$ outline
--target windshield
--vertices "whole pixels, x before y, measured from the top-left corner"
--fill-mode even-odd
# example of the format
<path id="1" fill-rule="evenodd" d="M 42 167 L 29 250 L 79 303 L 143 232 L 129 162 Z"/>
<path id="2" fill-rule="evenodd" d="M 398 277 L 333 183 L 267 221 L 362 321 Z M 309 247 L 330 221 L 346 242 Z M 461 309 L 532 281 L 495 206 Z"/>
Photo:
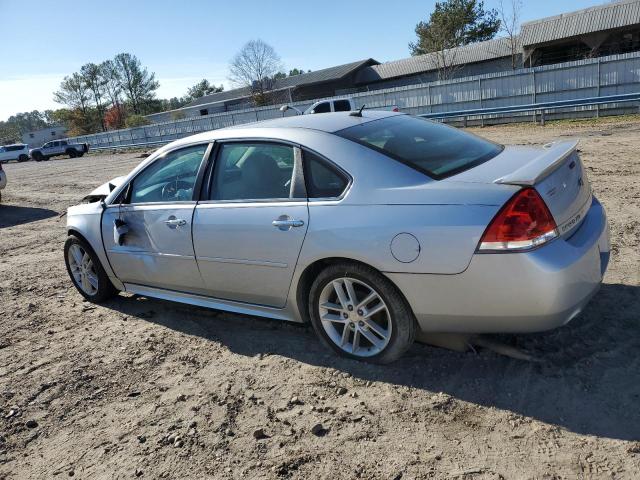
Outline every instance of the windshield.
<path id="1" fill-rule="evenodd" d="M 502 151 L 503 147 L 452 127 L 417 117 L 406 115 L 397 115 L 376 120 L 340 130 L 336 134 L 378 151 L 419 171 L 435 179 L 441 179 L 471 168 L 492 158 Z"/>

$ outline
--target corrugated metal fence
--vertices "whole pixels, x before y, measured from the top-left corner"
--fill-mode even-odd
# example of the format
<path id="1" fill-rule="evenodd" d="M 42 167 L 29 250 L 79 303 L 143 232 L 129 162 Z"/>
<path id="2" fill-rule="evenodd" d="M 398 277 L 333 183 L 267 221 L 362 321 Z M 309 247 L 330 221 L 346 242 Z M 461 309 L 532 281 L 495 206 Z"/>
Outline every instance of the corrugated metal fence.
<path id="1" fill-rule="evenodd" d="M 372 109 L 396 104 L 404 113 L 419 114 L 511 106 L 640 92 L 640 52 L 632 53 L 546 66 L 431 83 L 358 93 L 351 95 L 357 106 L 365 105 Z M 150 145 L 164 143 L 200 132 L 283 116 L 277 105 L 184 119 L 145 126 L 76 137 L 70 140 L 90 144 L 92 148 L 101 148 L 134 145 Z M 590 110 L 597 107 L 575 107 L 555 116 L 572 117 L 579 115 L 578 111 Z M 623 111 L 631 107 L 612 104 L 598 106 L 598 111 L 609 109 Z M 493 121 L 506 121 L 521 114 L 497 115 Z M 306 109 L 313 101 L 292 103 L 299 109 Z M 291 110 L 285 114 L 292 116 Z"/>

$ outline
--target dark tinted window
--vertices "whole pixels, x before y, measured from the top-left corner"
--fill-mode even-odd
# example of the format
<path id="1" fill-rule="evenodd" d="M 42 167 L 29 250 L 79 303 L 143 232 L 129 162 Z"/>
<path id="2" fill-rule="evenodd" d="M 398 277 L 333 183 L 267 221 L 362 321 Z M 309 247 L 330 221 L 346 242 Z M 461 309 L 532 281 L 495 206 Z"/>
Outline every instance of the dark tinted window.
<path id="1" fill-rule="evenodd" d="M 6 151 L 16 151 L 21 150 L 25 147 L 22 145 L 15 145 L 11 146 L 7 146 L 6 148 Z"/>
<path id="2" fill-rule="evenodd" d="M 330 164 L 311 152 L 304 151 L 304 167 L 307 195 L 310 198 L 328 198 L 339 197 L 343 192 L 348 184 L 348 180 Z"/>
<path id="3" fill-rule="evenodd" d="M 315 113 L 327 113 L 331 111 L 330 108 L 330 103 L 328 102 L 324 102 L 319 104 L 313 109 L 314 114 Z"/>
<path id="4" fill-rule="evenodd" d="M 68 142 L 66 141 L 61 141 L 60 144 L 62 146 L 67 146 L 68 144 Z"/>
<path id="5" fill-rule="evenodd" d="M 336 132 L 340 136 L 349 139 L 380 152 L 436 179 L 443 178 L 473 167 L 492 158 L 502 151 L 501 146 L 454 128 L 421 118 L 405 115 L 397 115 L 365 123 Z"/>
<path id="6" fill-rule="evenodd" d="M 347 100 L 338 100 L 334 102 L 334 110 L 337 112 L 346 111 L 350 111 L 351 109 L 350 102 Z"/>

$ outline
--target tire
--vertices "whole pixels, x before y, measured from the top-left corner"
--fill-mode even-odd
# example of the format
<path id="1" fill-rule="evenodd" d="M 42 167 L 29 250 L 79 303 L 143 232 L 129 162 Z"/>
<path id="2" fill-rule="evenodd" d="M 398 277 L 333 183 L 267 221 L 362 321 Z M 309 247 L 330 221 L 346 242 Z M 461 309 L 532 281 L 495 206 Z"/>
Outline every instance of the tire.
<path id="1" fill-rule="evenodd" d="M 32 158 L 37 162 L 39 162 L 43 160 L 43 158 L 42 153 L 38 152 L 34 152 L 32 155 Z"/>
<path id="2" fill-rule="evenodd" d="M 21 154 L 18 158 L 18 162 L 24 162 L 28 161 L 29 158 L 28 155 L 24 154 Z"/>
<path id="3" fill-rule="evenodd" d="M 77 155 L 78 158 L 83 157 L 84 153 L 85 152 L 78 152 Z"/>
<path id="4" fill-rule="evenodd" d="M 66 152 L 66 153 L 69 157 L 70 158 L 75 158 L 77 155 L 77 151 L 74 149 L 68 149 Z"/>
<path id="5" fill-rule="evenodd" d="M 417 324 L 411 308 L 392 282 L 373 268 L 357 263 L 341 263 L 327 267 L 317 276 L 310 289 L 309 296 L 309 313 L 314 330 L 324 344 L 340 355 L 349 358 L 380 364 L 390 363 L 401 357 L 413 344 L 417 329 Z M 337 283 L 344 294 L 343 300 L 338 299 Z M 365 300 L 371 298 L 367 303 L 356 304 Z M 354 294 L 357 301 L 351 301 Z M 322 307 L 330 304 L 333 308 Z"/>
<path id="6" fill-rule="evenodd" d="M 89 244 L 82 239 L 71 234 L 65 242 L 64 249 L 65 264 L 70 278 L 78 291 L 83 297 L 92 302 L 97 303 L 103 302 L 116 295 L 118 291 L 113 285 L 109 279 L 97 256 Z"/>

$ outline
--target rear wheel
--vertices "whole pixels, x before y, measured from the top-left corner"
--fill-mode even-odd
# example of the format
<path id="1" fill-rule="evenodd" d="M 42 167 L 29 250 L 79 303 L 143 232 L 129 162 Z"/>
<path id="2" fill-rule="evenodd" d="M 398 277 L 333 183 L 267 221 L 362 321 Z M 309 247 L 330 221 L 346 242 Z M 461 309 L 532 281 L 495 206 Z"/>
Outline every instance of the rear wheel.
<path id="1" fill-rule="evenodd" d="M 92 248 L 83 240 L 71 234 L 65 243 L 64 249 L 65 261 L 68 273 L 74 285 L 81 295 L 92 302 L 100 303 L 114 296 L 118 292 L 109 279 Z"/>
<path id="2" fill-rule="evenodd" d="M 39 162 L 43 160 L 43 155 L 39 152 L 35 152 L 32 154 L 32 158 L 36 161 Z"/>
<path id="3" fill-rule="evenodd" d="M 74 149 L 68 149 L 66 152 L 70 159 L 71 158 L 75 158 L 77 155 L 77 151 Z"/>
<path id="4" fill-rule="evenodd" d="M 410 307 L 394 285 L 384 276 L 372 268 L 357 263 L 346 263 L 329 266 L 321 272 L 311 286 L 309 300 L 309 312 L 314 329 L 323 342 L 340 355 L 347 357 L 375 363 L 389 363 L 398 359 L 413 343 L 416 332 L 416 322 Z"/>
<path id="5" fill-rule="evenodd" d="M 18 162 L 23 162 L 28 161 L 28 155 L 24 154 L 21 154 L 18 158 Z"/>

